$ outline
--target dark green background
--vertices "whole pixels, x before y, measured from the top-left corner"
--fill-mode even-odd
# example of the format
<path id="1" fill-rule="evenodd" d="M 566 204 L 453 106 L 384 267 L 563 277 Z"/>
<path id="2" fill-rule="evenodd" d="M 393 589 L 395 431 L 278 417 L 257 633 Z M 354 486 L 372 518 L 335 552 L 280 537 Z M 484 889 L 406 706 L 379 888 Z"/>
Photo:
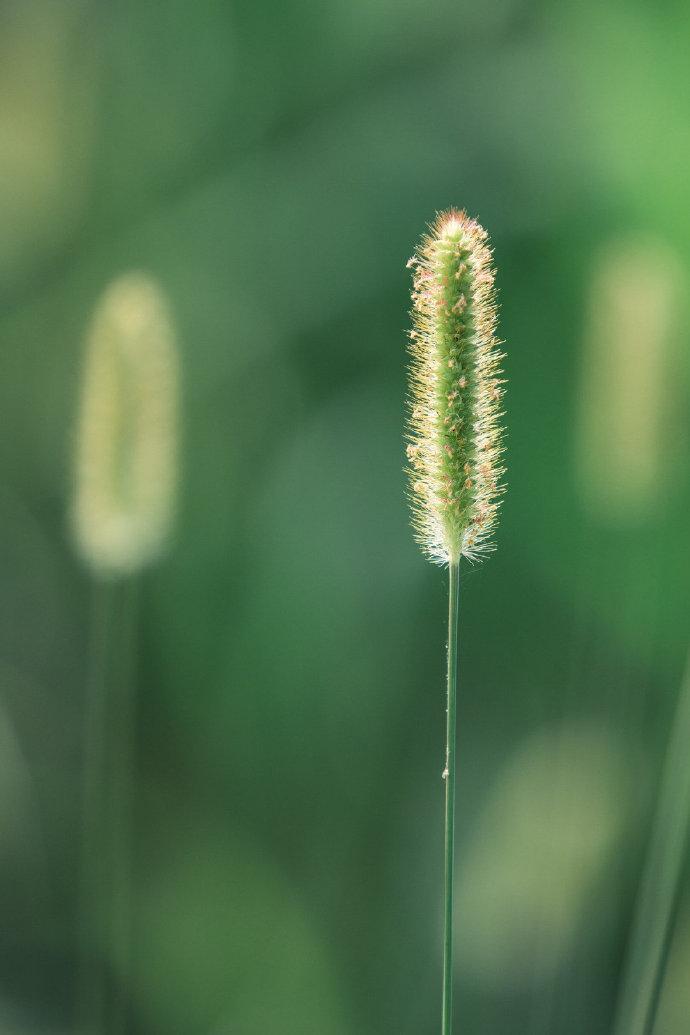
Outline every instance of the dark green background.
<path id="1" fill-rule="evenodd" d="M 679 409 L 668 485 L 642 515 L 611 521 L 587 507 L 577 471 L 578 423 L 589 290 L 598 252 L 611 239 L 653 234 L 690 267 L 688 38 L 690 10 L 684 2 L 474 3 L 440 0 L 166 0 L 4 0 L 0 5 L 0 823 L 0 1027 L 13 1035 L 73 1031 L 81 726 L 90 632 L 91 580 L 73 551 L 68 524 L 72 444 L 85 332 L 96 300 L 111 278 L 133 267 L 151 271 L 169 297 L 181 348 L 183 453 L 177 530 L 169 555 L 141 579 L 137 695 L 135 968 L 130 987 L 133 1032 L 167 1035 L 429 1035 L 439 1030 L 446 574 L 426 563 L 412 540 L 405 497 L 403 435 L 409 254 L 426 223 L 444 206 L 464 206 L 488 228 L 495 248 L 507 371 L 508 483 L 495 557 L 463 572 L 459 748 L 457 1029 L 468 1035 L 609 1032 L 634 894 L 688 639 L 689 563 L 688 334 L 680 331 L 668 411 Z M 690 916 L 681 903 L 659 1033 L 687 1033 Z"/>

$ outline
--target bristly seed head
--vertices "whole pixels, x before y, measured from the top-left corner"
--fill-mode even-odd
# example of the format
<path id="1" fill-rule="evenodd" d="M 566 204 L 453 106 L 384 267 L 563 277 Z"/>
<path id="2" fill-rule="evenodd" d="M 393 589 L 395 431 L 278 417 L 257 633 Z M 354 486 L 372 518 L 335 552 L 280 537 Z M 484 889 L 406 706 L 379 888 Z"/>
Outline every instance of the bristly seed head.
<path id="1" fill-rule="evenodd" d="M 499 483 L 504 471 L 500 461 L 503 453 L 500 403 L 503 395 L 498 342 L 496 338 L 496 311 L 492 254 L 485 230 L 465 213 L 452 209 L 438 216 L 407 266 L 413 270 L 410 394 L 407 455 L 416 535 L 426 554 L 438 564 L 457 563 L 462 555 L 474 560 L 489 549 L 503 487 Z"/>

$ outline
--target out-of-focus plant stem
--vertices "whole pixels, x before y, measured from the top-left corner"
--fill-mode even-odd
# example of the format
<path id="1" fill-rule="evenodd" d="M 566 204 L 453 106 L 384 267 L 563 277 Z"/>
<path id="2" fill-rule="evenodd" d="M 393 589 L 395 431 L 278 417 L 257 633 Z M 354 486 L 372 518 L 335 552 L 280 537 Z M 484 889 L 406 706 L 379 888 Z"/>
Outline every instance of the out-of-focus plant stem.
<path id="1" fill-rule="evenodd" d="M 690 766 L 688 762 L 688 746 L 690 742 L 690 657 L 679 696 L 664 765 L 656 809 L 633 921 L 625 970 L 616 1019 L 615 1035 L 652 1035 L 663 979 L 664 969 L 672 934 L 690 818 Z"/>

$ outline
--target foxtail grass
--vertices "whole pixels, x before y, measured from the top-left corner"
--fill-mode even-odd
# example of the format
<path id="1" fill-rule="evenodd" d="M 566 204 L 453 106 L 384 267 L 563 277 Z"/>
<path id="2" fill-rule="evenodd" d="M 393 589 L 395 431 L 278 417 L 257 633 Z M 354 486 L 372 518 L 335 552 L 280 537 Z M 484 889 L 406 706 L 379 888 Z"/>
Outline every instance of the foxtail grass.
<path id="1" fill-rule="evenodd" d="M 75 490 L 71 516 L 76 549 L 92 577 L 93 604 L 91 662 L 84 712 L 83 807 L 78 1030 L 88 1035 L 116 1035 L 126 1029 L 131 913 L 131 827 L 136 667 L 136 603 L 139 573 L 164 553 L 172 520 L 177 472 L 177 357 L 170 317 L 162 291 L 152 277 L 132 272 L 112 282 L 97 305 L 88 334 L 75 443 Z"/>
<path id="2" fill-rule="evenodd" d="M 658 238 L 630 237 L 610 240 L 593 256 L 591 281 L 588 289 L 581 380 L 578 393 L 577 463 L 581 497 L 595 519 L 611 524 L 630 527 L 656 516 L 659 498 L 673 492 L 674 478 L 682 457 L 683 439 L 677 431 L 683 410 L 679 387 L 684 359 L 682 330 L 685 293 L 685 273 L 682 261 L 671 246 Z"/>
<path id="3" fill-rule="evenodd" d="M 438 215 L 407 265 L 413 270 L 412 315 L 408 437 L 409 480 L 415 535 L 425 554 L 434 562 L 449 568 L 449 584 L 446 756 L 445 764 L 444 921 L 442 1035 L 451 1035 L 453 1020 L 453 918 L 458 658 L 458 623 L 461 557 L 476 561 L 491 550 L 501 493 L 502 457 L 501 401 L 503 392 L 496 328 L 494 272 L 486 231 L 465 213 L 453 209 Z"/>

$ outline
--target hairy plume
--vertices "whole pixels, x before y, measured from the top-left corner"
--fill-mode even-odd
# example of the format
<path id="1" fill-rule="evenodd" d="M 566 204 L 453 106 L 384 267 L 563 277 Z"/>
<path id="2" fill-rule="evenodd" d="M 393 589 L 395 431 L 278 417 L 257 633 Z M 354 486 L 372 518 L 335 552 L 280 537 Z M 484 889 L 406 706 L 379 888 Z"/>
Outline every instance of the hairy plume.
<path id="1" fill-rule="evenodd" d="M 439 215 L 407 264 L 413 271 L 410 389 L 410 410 L 407 451 L 416 536 L 425 553 L 438 564 L 457 563 L 462 555 L 474 560 L 491 548 L 490 538 L 495 527 L 502 486 L 501 400 L 503 393 L 500 365 L 502 357 L 495 334 L 496 311 L 492 254 L 485 230 L 464 212 L 452 209 Z"/>

